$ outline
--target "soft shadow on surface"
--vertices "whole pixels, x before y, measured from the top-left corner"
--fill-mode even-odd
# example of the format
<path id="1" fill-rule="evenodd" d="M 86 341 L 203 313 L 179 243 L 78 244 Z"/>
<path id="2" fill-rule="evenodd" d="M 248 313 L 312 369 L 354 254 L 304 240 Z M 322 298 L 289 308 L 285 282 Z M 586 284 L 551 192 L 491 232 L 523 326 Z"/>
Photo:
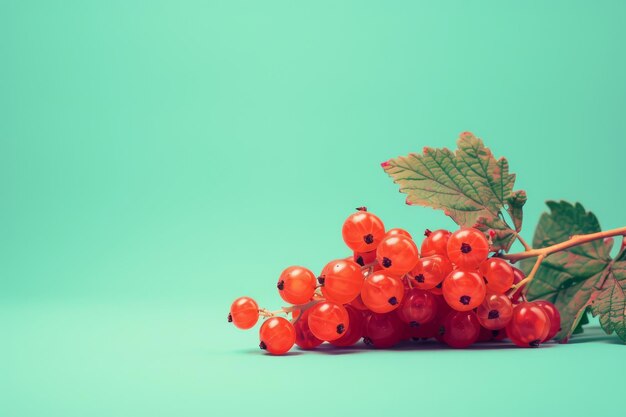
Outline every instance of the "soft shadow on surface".
<path id="1" fill-rule="evenodd" d="M 368 346 L 361 342 L 349 347 L 338 347 L 325 343 L 312 350 L 306 350 L 295 347 L 298 351 L 307 353 L 331 355 L 340 355 L 362 353 L 381 351 L 400 351 L 404 352 L 417 351 L 454 351 L 459 350 L 433 340 L 426 340 L 424 341 L 405 341 L 391 348 L 385 349 L 378 349 Z M 499 350 L 508 349 L 517 349 L 517 347 L 507 342 L 489 342 L 485 343 L 477 343 L 463 350 L 469 351 L 476 350 L 490 350 L 495 349 Z M 541 348 L 550 348 L 551 344 L 546 344 Z"/>
<path id="2" fill-rule="evenodd" d="M 625 345 L 619 338 L 616 334 L 607 335 L 601 327 L 595 326 L 591 326 L 589 327 L 585 327 L 583 333 L 572 336 L 568 342 L 568 344 L 585 343 L 601 343 L 608 344 Z"/>

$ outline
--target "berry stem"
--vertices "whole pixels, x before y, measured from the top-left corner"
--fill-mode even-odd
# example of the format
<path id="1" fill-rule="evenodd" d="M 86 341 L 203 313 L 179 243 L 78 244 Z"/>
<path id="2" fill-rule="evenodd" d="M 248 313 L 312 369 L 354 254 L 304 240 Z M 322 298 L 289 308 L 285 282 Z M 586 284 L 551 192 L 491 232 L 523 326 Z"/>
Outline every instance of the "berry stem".
<path id="1" fill-rule="evenodd" d="M 506 254 L 502 255 L 502 258 L 514 263 L 524 259 L 535 257 L 543 256 L 542 259 L 553 253 L 557 252 L 576 246 L 596 240 L 621 235 L 626 235 L 626 226 L 624 227 L 618 228 L 600 232 L 582 235 L 576 235 L 571 237 L 570 239 L 560 243 L 546 247 L 537 249 L 530 249 L 523 252 L 511 254 Z"/>
<path id="2" fill-rule="evenodd" d="M 536 261 L 531 271 L 527 277 L 511 288 L 510 293 L 512 294 L 518 289 L 524 286 L 533 279 L 542 261 L 551 254 L 576 246 L 597 240 L 615 236 L 626 236 L 626 227 L 618 228 L 594 233 L 581 235 L 574 235 L 564 242 L 538 249 L 530 249 L 525 241 L 518 234 L 517 236 L 520 241 L 527 249 L 523 252 L 511 254 L 505 254 L 500 257 L 514 263 L 527 258 L 537 257 Z"/>
<path id="3" fill-rule="evenodd" d="M 532 248 L 519 233 L 516 233 L 516 237 L 518 240 L 523 246 L 525 251 L 529 251 L 533 249 Z"/>
<path id="4" fill-rule="evenodd" d="M 541 263 L 545 257 L 543 254 L 538 256 L 534 265 L 531 271 L 528 275 L 527 277 L 526 277 L 517 284 L 512 287 L 510 291 L 512 295 L 517 289 L 518 289 L 524 286 L 533 279 Z"/>

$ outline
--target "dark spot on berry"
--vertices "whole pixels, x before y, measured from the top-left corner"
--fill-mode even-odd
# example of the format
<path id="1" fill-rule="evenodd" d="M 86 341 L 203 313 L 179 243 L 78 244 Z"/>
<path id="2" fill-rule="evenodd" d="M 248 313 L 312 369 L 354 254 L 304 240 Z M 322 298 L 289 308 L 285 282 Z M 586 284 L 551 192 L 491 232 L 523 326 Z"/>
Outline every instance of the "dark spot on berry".
<path id="1" fill-rule="evenodd" d="M 471 245 L 468 244 L 464 242 L 461 244 L 460 251 L 465 254 L 466 254 L 472 251 Z"/>
<path id="2" fill-rule="evenodd" d="M 429 229 L 425 229 L 424 234 L 424 236 L 428 237 L 433 232 Z"/>
<path id="3" fill-rule="evenodd" d="M 364 337 L 363 340 L 364 344 L 368 346 L 373 346 L 373 341 L 368 337 Z"/>
<path id="4" fill-rule="evenodd" d="M 394 305 L 398 304 L 397 298 L 394 296 L 390 298 L 389 297 L 388 301 L 390 305 Z"/>
<path id="5" fill-rule="evenodd" d="M 416 321 L 412 321 L 409 323 L 410 327 L 418 327 L 421 325 Z"/>
<path id="6" fill-rule="evenodd" d="M 361 266 L 364 266 L 364 261 L 362 257 L 362 256 L 359 255 L 356 259 L 356 263 Z"/>
<path id="7" fill-rule="evenodd" d="M 321 276 L 317 278 L 318 283 L 321 285 L 323 285 L 325 282 L 325 277 Z"/>
<path id="8" fill-rule="evenodd" d="M 471 297 L 466 295 L 462 295 L 459 300 L 461 304 L 466 305 L 468 305 L 470 303 L 471 299 Z"/>
<path id="9" fill-rule="evenodd" d="M 386 257 L 384 257 L 382 262 L 382 266 L 386 268 L 387 268 L 391 267 L 392 263 L 390 259 Z"/>
<path id="10" fill-rule="evenodd" d="M 267 346 L 262 340 L 259 345 L 260 349 L 266 350 L 267 348 Z"/>
<path id="11" fill-rule="evenodd" d="M 336 330 L 338 334 L 341 334 L 345 331 L 345 327 L 343 323 L 339 324 L 338 323 Z"/>
<path id="12" fill-rule="evenodd" d="M 441 325 L 439 328 L 439 332 L 438 330 L 440 336 L 443 336 L 445 333 L 445 326 Z"/>
<path id="13" fill-rule="evenodd" d="M 493 337 L 495 338 L 499 336 L 500 332 L 500 330 L 492 330 L 491 332 Z"/>
<path id="14" fill-rule="evenodd" d="M 284 280 L 282 280 L 278 282 L 277 286 L 278 290 L 282 291 L 284 288 Z"/>
<path id="15" fill-rule="evenodd" d="M 487 278 L 483 276 L 483 281 L 484 279 L 485 284 L 488 284 L 488 282 Z"/>
<path id="16" fill-rule="evenodd" d="M 363 212 L 367 211 L 367 208 L 364 206 L 360 206 L 362 207 L 358 207 L 354 210 L 361 211 L 365 211 Z"/>
<path id="17" fill-rule="evenodd" d="M 420 274 L 415 276 L 415 280 L 420 283 L 422 283 L 426 280 L 425 279 L 423 274 Z"/>
<path id="18" fill-rule="evenodd" d="M 497 310 L 490 310 L 488 314 L 488 319 L 495 319 L 499 318 L 499 311 Z"/>
<path id="19" fill-rule="evenodd" d="M 227 318 L 229 323 L 234 321 L 233 320 L 232 314 L 229 313 Z"/>
<path id="20" fill-rule="evenodd" d="M 529 343 L 530 348 L 531 347 L 533 347 L 535 348 L 540 346 L 541 341 L 537 339 L 538 340 L 534 340 Z"/>
<path id="21" fill-rule="evenodd" d="M 435 288 L 441 289 L 442 287 L 442 285 L 443 281 L 441 282 L 435 286 L 437 287 Z"/>
<path id="22" fill-rule="evenodd" d="M 374 238 L 372 234 L 368 234 L 363 237 L 365 243 L 370 244 L 372 244 L 374 242 Z"/>

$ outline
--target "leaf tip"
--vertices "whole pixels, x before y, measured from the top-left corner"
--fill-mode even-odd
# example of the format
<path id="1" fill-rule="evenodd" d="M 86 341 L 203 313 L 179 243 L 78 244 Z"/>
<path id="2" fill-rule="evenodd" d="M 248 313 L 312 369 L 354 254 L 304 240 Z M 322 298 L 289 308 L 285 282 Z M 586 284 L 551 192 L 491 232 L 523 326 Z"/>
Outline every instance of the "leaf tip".
<path id="1" fill-rule="evenodd" d="M 388 159 L 387 161 L 385 161 L 380 164 L 383 169 L 387 168 L 390 164 Z"/>

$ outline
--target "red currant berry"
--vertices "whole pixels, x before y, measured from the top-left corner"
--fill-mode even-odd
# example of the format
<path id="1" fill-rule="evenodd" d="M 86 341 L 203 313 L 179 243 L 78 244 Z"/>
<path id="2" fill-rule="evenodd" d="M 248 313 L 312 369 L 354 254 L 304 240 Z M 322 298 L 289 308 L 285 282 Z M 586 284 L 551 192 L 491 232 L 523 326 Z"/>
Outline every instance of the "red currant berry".
<path id="1" fill-rule="evenodd" d="M 399 277 L 409 272 L 415 265 L 418 261 L 418 251 L 414 242 L 408 237 L 400 235 L 393 235 L 384 238 L 380 243 L 377 249 L 377 261 L 388 274 Z"/>
<path id="2" fill-rule="evenodd" d="M 481 263 L 480 270 L 486 282 L 488 292 L 502 294 L 508 291 L 513 284 L 514 278 L 514 274 L 512 266 L 504 260 L 499 258 L 489 258 Z"/>
<path id="3" fill-rule="evenodd" d="M 413 278 L 413 285 L 418 288 L 423 290 L 432 289 L 442 282 L 445 277 L 452 271 L 452 266 L 448 259 L 438 255 L 434 255 L 432 256 L 424 257 L 419 259 L 413 269 L 409 272 L 409 276 Z"/>
<path id="4" fill-rule="evenodd" d="M 404 324 L 399 320 L 395 314 L 371 314 L 366 320 L 364 328 L 364 341 L 368 346 L 372 346 L 376 348 L 388 348 L 392 347 L 401 341 L 404 333 Z"/>
<path id="5" fill-rule="evenodd" d="M 472 228 L 463 228 L 453 233 L 448 240 L 447 245 L 447 251 L 448 257 L 457 267 L 467 269 L 475 269 L 486 259 L 489 252 L 489 244 L 484 234 L 479 230 Z"/>
<path id="6" fill-rule="evenodd" d="M 365 279 L 361 292 L 361 297 L 364 304 L 372 311 L 376 313 L 386 313 L 398 308 L 403 299 L 404 293 L 404 287 L 401 281 L 397 278 L 389 276 L 384 273 L 374 273 Z"/>
<path id="7" fill-rule="evenodd" d="M 340 338 L 330 341 L 329 343 L 335 346 L 342 347 L 352 346 L 360 340 L 363 334 L 364 318 L 363 313 L 350 305 L 345 306 L 347 313 L 348 311 L 350 325 L 345 333 Z"/>
<path id="8" fill-rule="evenodd" d="M 436 319 L 431 321 L 417 326 L 408 326 L 408 333 L 409 337 L 415 340 L 420 339 L 426 339 L 434 337 L 438 334 L 439 328 L 439 324 Z"/>
<path id="9" fill-rule="evenodd" d="M 360 293 L 356 298 L 349 303 L 350 306 L 360 311 L 367 311 L 370 309 L 363 303 Z"/>
<path id="10" fill-rule="evenodd" d="M 293 304 L 303 304 L 309 301 L 313 296 L 317 284 L 315 274 L 306 268 L 298 266 L 292 266 L 285 269 L 281 274 L 278 281 L 277 286 L 281 298 L 288 303 Z"/>
<path id="11" fill-rule="evenodd" d="M 384 224 L 378 217 L 373 214 L 366 211 L 359 211 L 349 216 L 343 224 L 342 235 L 345 242 L 349 248 L 356 252 L 367 252 L 375 250 L 385 234 Z"/>
<path id="12" fill-rule="evenodd" d="M 479 306 L 484 300 L 486 293 L 486 287 L 484 281 L 477 273 L 460 270 L 455 270 L 443 280 L 443 295 L 447 303 L 454 309 L 458 311 L 469 311 Z"/>
<path id="13" fill-rule="evenodd" d="M 261 327 L 259 332 L 260 338 L 260 348 L 267 350 L 270 354 L 280 355 L 289 351 L 294 345 L 296 337 L 296 333 L 292 324 L 284 318 L 280 317 L 271 317 L 264 322 Z"/>
<path id="14" fill-rule="evenodd" d="M 436 296 L 429 292 L 417 289 L 410 289 L 407 293 L 402 304 L 397 310 L 398 317 L 405 323 L 409 324 L 412 327 L 418 327 L 435 319 L 437 312 L 437 303 Z"/>
<path id="15" fill-rule="evenodd" d="M 376 261 L 376 252 L 374 249 L 373 251 L 367 252 L 354 252 L 353 255 L 353 259 L 355 263 L 362 267 L 366 265 L 370 265 Z"/>
<path id="16" fill-rule="evenodd" d="M 476 314 L 479 321 L 482 326 L 490 330 L 497 330 L 505 328 L 512 316 L 513 308 L 511 301 L 505 294 L 487 294 L 482 304 L 477 309 Z"/>
<path id="17" fill-rule="evenodd" d="M 500 341 L 506 338 L 506 333 L 505 329 L 491 330 L 481 326 L 480 334 L 479 335 L 478 342 L 493 342 Z"/>
<path id="18" fill-rule="evenodd" d="M 519 269 L 515 267 L 512 267 L 514 275 L 513 285 L 516 285 L 520 283 L 525 277 L 525 276 L 524 272 Z M 522 301 L 522 292 L 524 288 L 523 287 L 518 289 L 511 295 L 511 298 L 512 302 L 516 304 Z"/>
<path id="19" fill-rule="evenodd" d="M 425 233 L 426 237 L 422 243 L 421 248 L 421 252 L 422 256 L 426 256 L 439 255 L 447 259 L 447 244 L 448 240 L 452 233 L 446 230 L 441 229 L 432 232 L 428 229 Z"/>
<path id="20" fill-rule="evenodd" d="M 257 323 L 259 316 L 259 309 L 257 304 L 251 297 L 239 297 L 232 303 L 228 317 L 228 321 L 233 323 L 237 327 L 241 329 L 250 329 Z"/>
<path id="21" fill-rule="evenodd" d="M 549 334 L 551 325 L 548 315 L 542 307 L 532 302 L 522 302 L 514 307 L 512 317 L 506 328 L 507 335 L 512 340 L 514 344 L 520 347 L 538 347 Z"/>
<path id="22" fill-rule="evenodd" d="M 412 239 L 412 237 L 410 234 L 410 233 L 403 229 L 399 228 L 393 228 L 389 230 L 386 233 L 385 237 L 396 235 L 400 235 L 410 238 L 408 239 Z"/>
<path id="23" fill-rule="evenodd" d="M 457 311 L 449 313 L 443 322 L 442 327 L 442 338 L 445 343 L 454 348 L 464 348 L 469 346 L 477 341 L 480 333 L 480 325 L 473 311 Z"/>
<path id="24" fill-rule="evenodd" d="M 311 331 L 317 338 L 325 341 L 329 341 L 337 339 L 343 335 L 347 330 L 349 326 L 349 315 L 344 306 L 331 302 L 321 302 L 311 307 L 308 319 L 308 324 Z"/>
<path id="25" fill-rule="evenodd" d="M 319 284 L 323 284 L 322 289 L 322 294 L 329 300 L 341 304 L 349 303 L 360 293 L 364 278 L 360 268 L 355 262 L 340 259 L 328 263 L 324 268 L 318 280 Z"/>
<path id="26" fill-rule="evenodd" d="M 561 319 L 560 314 L 558 310 L 554 304 L 548 301 L 544 300 L 538 300 L 534 302 L 545 310 L 548 316 L 551 324 L 549 333 L 543 341 L 544 342 L 552 339 L 561 329 Z"/>
<path id="27" fill-rule="evenodd" d="M 311 331 L 308 324 L 308 319 L 311 310 L 307 309 L 301 315 L 294 323 L 294 327 L 296 334 L 295 344 L 303 349 L 313 349 L 323 343 L 323 341 L 317 338 Z"/>

